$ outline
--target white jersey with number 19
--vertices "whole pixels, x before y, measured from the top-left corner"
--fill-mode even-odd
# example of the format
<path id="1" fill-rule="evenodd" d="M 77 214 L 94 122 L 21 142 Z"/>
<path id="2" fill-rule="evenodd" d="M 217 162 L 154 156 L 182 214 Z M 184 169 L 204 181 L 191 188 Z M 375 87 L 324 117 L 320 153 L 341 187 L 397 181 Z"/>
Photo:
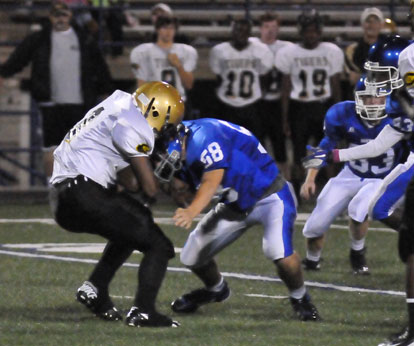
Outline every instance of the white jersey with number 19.
<path id="1" fill-rule="evenodd" d="M 328 42 L 321 42 L 315 49 L 305 49 L 301 44 L 296 44 L 287 46 L 278 51 L 275 62 L 276 67 L 284 74 L 291 76 L 292 88 L 290 98 L 294 100 L 305 102 L 324 100 L 331 97 L 330 77 L 342 71 L 344 62 L 344 55 L 341 49 L 335 44 Z"/>

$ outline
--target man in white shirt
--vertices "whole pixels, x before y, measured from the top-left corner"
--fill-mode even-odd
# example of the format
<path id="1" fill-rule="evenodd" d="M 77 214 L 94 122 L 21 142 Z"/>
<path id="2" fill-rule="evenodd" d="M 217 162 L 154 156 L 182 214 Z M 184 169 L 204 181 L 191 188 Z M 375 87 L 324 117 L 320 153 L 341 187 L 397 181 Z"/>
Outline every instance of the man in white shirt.
<path id="1" fill-rule="evenodd" d="M 155 306 L 156 297 L 166 271 L 168 260 L 174 256 L 174 249 L 171 242 L 154 222 L 150 209 L 125 193 L 118 193 L 115 187 L 118 172 L 131 168 L 148 202 L 153 201 L 157 191 L 157 185 L 149 159 L 154 147 L 155 137 L 173 129 L 182 120 L 184 109 L 183 101 L 177 90 L 169 84 L 160 82 L 151 82 L 143 85 L 132 95 L 118 90 L 102 102 L 87 112 L 84 118 L 71 129 L 54 153 L 54 164 L 53 175 L 50 181 L 53 186 L 50 195 L 52 209 L 56 222 L 63 228 L 72 232 L 89 233 L 103 236 L 108 242 L 101 258 L 88 280 L 78 289 L 77 299 L 100 318 L 115 321 L 123 319 L 109 297 L 109 284 L 114 275 L 134 250 L 139 250 L 144 254 L 138 273 L 139 283 L 134 303 L 125 319 L 128 326 L 156 326 L 173 327 L 179 324 L 167 317 L 157 312 Z"/>

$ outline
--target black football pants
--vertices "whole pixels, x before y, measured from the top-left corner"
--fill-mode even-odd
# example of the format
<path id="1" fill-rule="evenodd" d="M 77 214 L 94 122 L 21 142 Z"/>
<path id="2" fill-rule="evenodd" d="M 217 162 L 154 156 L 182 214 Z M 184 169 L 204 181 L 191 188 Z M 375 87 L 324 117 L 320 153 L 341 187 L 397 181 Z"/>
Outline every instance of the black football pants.
<path id="1" fill-rule="evenodd" d="M 51 191 L 50 198 L 52 209 L 57 223 L 63 228 L 72 232 L 82 232 L 100 235 L 109 240 L 101 258 L 91 275 L 90 280 L 98 289 L 100 293 L 108 295 L 108 286 L 115 273 L 135 249 L 144 253 L 138 275 L 138 288 L 134 304 L 147 311 L 155 310 L 155 300 L 166 271 L 168 260 L 174 256 L 174 249 L 171 242 L 154 222 L 150 210 L 128 195 L 104 188 L 100 185 L 82 176 L 72 179 L 68 179 L 54 186 Z"/>
<path id="2" fill-rule="evenodd" d="M 402 261 L 406 263 L 408 256 L 414 254 L 414 179 L 411 179 L 406 190 L 403 215 L 402 219 L 402 223 L 399 230 L 399 254 Z"/>

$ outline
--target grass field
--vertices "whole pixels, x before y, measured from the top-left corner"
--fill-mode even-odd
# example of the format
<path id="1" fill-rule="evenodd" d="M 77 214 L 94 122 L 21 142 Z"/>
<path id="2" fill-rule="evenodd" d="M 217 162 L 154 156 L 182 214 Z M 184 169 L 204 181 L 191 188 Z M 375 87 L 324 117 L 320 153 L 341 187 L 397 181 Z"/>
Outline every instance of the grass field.
<path id="1" fill-rule="evenodd" d="M 47 221 L 51 216 L 47 205 L 0 206 L 0 345 L 221 345 L 314 345 L 323 346 L 376 345 L 405 324 L 406 318 L 404 292 L 404 267 L 398 259 L 396 248 L 397 234 L 378 230 L 379 224 L 373 224 L 367 240 L 368 259 L 372 274 L 364 277 L 353 276 L 348 262 L 349 244 L 346 222 L 337 222 L 330 231 L 323 254 L 322 271 L 305 273 L 308 289 L 323 319 L 320 323 L 301 322 L 296 320 L 287 297 L 287 290 L 276 276 L 274 266 L 264 258 L 261 249 L 261 227 L 252 228 L 232 246 L 226 249 L 216 258 L 232 290 L 232 297 L 224 303 L 208 305 L 191 315 L 177 315 L 169 309 L 170 302 L 185 292 L 200 286 L 198 280 L 181 266 L 178 255 L 172 260 L 158 299 L 158 309 L 182 323 L 180 328 L 154 329 L 130 328 L 121 323 L 98 320 L 74 299 L 76 290 L 88 276 L 100 254 L 91 252 L 104 240 L 95 236 L 69 233 Z M 137 267 L 142 255 L 134 253 L 113 280 L 110 293 L 117 307 L 125 313 L 131 305 L 137 281 Z M 162 217 L 160 225 L 178 249 L 182 247 L 188 232 L 166 223 L 173 207 L 161 206 L 154 209 L 155 216 Z M 295 237 L 295 248 L 304 256 L 304 242 L 301 234 L 303 223 L 298 222 Z M 92 242 L 94 247 L 75 252 Z M 64 243 L 73 243 L 69 249 L 61 248 Z"/>

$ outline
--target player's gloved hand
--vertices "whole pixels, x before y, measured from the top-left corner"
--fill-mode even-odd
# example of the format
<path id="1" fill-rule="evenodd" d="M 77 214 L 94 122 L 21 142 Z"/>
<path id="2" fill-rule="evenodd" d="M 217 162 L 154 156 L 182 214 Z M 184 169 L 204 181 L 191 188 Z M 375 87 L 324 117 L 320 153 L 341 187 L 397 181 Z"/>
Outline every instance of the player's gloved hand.
<path id="1" fill-rule="evenodd" d="M 302 164 L 305 169 L 314 168 L 318 169 L 323 167 L 332 162 L 332 155 L 331 151 L 329 151 L 322 149 L 318 147 L 313 147 L 309 145 L 307 145 L 307 149 L 309 153 L 306 157 L 302 159 Z"/>

